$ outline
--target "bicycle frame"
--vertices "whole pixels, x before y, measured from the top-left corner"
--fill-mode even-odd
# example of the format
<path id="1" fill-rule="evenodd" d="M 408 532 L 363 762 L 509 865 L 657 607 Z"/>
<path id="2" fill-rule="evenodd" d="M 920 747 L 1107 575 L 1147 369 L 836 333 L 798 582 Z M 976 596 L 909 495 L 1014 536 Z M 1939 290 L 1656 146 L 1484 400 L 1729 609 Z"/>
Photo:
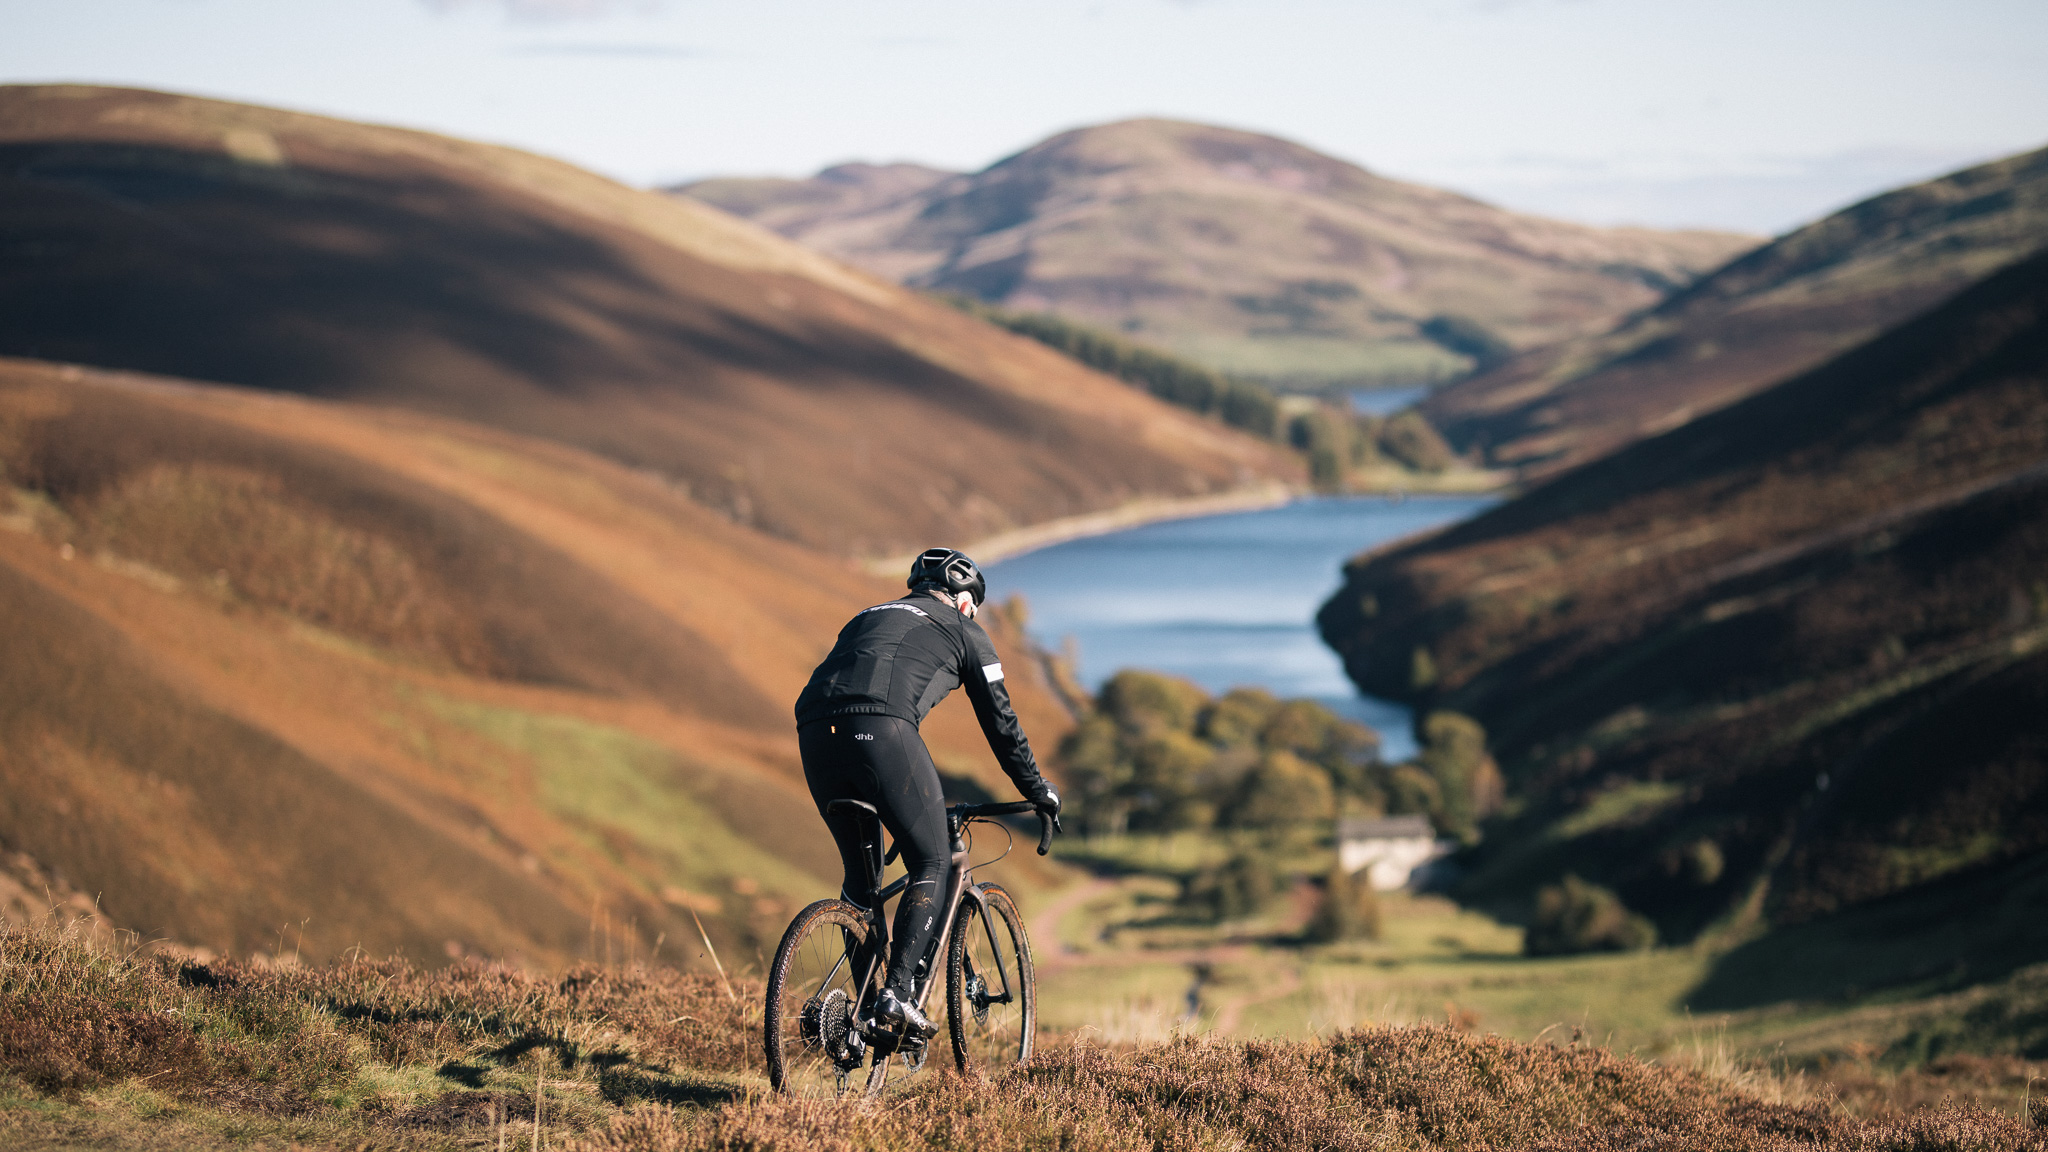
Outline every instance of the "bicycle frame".
<path id="1" fill-rule="evenodd" d="M 939 957 L 946 955 L 963 901 L 973 899 L 985 930 L 991 932 L 990 943 L 1004 991 L 997 1003 L 1007 1003 L 1014 992 L 1013 978 L 1005 966 L 979 892 L 974 886 L 967 829 L 974 822 L 993 822 L 990 817 L 1035 811 L 1030 803 L 949 806 L 947 812 L 951 857 L 943 918 L 925 955 L 920 958 L 922 977 L 914 977 L 913 1000 L 922 1011 L 939 982 Z M 873 938 L 869 948 L 870 964 L 886 964 L 892 942 L 888 918 L 882 913 L 886 903 L 902 893 L 909 882 L 907 874 L 878 889 L 873 907 L 868 910 Z M 872 815 L 865 817 L 866 828 L 874 833 L 874 840 L 863 845 L 870 890 L 877 890 L 881 871 L 897 854 L 895 847 L 878 862 L 881 821 Z M 862 1027 L 868 1042 L 882 1052 L 892 1051 L 900 1039 L 891 1031 Z M 1041 814 L 1042 830 L 1039 853 L 1046 854 L 1053 824 Z M 872 987 L 873 967 L 863 974 L 858 986 L 864 989 Z"/>

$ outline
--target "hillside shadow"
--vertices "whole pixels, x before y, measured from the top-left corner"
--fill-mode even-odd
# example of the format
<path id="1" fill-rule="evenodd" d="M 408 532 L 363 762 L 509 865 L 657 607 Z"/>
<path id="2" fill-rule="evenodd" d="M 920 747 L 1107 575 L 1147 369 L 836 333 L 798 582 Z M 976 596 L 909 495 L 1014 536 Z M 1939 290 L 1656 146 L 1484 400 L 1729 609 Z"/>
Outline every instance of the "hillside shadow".
<path id="1" fill-rule="evenodd" d="M 2048 855 L 2038 854 L 2018 862 L 1977 870 L 1820 920 L 1781 929 L 1736 948 L 1716 960 L 1706 978 L 1685 998 L 1692 1011 L 1732 1011 L 1779 1003 L 1846 1002 L 1880 991 L 1940 993 L 2001 979 L 2048 958 Z"/>
<path id="2" fill-rule="evenodd" d="M 719 391 L 733 371 L 762 374 L 818 392 L 861 379 L 976 419 L 1044 424 L 1046 415 L 1017 398 L 983 389 L 893 343 L 808 310 L 771 322 L 725 302 L 749 299 L 736 274 L 640 236 L 565 217 L 507 190 L 381 159 L 382 169 L 273 168 L 171 147 L 72 141 L 0 145 L 0 213 L 9 218 L 12 259 L 0 268 L 0 352 L 341 398 L 367 395 L 543 432 L 560 428 L 523 409 L 549 398 L 589 402 L 608 392 Z M 616 456 L 630 430 L 613 429 L 598 447 Z M 533 389 L 524 398 L 505 395 L 506 382 Z"/>

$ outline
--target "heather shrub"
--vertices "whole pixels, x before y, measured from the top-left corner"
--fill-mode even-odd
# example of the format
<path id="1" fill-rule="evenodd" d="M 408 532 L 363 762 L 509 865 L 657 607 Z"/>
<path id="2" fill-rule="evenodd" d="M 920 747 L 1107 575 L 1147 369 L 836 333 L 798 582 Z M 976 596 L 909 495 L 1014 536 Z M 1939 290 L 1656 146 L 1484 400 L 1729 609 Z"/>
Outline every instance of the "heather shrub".
<path id="1" fill-rule="evenodd" d="M 624 969 L 579 968 L 553 977 L 471 962 L 428 971 L 402 961 L 346 962 L 328 968 L 268 967 L 230 960 L 198 963 L 112 952 L 80 932 L 0 924 L 0 1071 L 47 1093 L 72 1093 L 129 1078 L 141 1078 L 157 1091 L 267 1112 L 298 1114 L 347 1089 L 365 1064 L 440 1068 L 461 1061 L 506 1065 L 537 1051 L 562 1068 L 610 1068 L 625 1063 L 713 1072 L 743 1072 L 758 1067 L 758 988 L 740 984 L 729 994 L 717 979 L 640 966 Z"/>
<path id="2" fill-rule="evenodd" d="M 228 466 L 158 464 L 122 479 L 79 510 L 93 546 L 142 561 L 184 579 L 210 585 L 252 603 L 276 608 L 324 627 L 402 649 L 474 662 L 483 658 L 480 645 L 414 558 L 391 540 L 342 522 L 325 510 L 290 496 L 278 478 Z"/>
<path id="3" fill-rule="evenodd" d="M 132 1077 L 144 1078 L 157 1091 L 216 1099 L 230 1098 L 272 1111 L 302 1111 L 314 1094 L 347 1081 L 357 1064 L 336 1027 L 310 1005 L 235 985 L 165 957 L 137 959 L 112 952 L 77 929 L 41 930 L 0 926 L 0 1069 L 43 1091 L 67 1094 Z"/>
<path id="4" fill-rule="evenodd" d="M 545 976 L 474 963 L 429 972 L 395 960 L 311 969 L 124 955 L 93 944 L 82 932 L 0 926 L 0 1079 L 59 1096 L 120 1082 L 213 1107 L 211 1127 L 174 1127 L 181 1109 L 155 1109 L 105 1129 L 124 1097 L 99 1097 L 84 1106 L 0 1110 L 0 1146 L 126 1146 L 131 1135 L 149 1147 L 549 1147 L 561 1152 L 708 1149 L 1123 1149 L 1176 1152 L 1215 1148 L 1405 1150 L 1556 1149 L 1769 1150 L 2048 1152 L 2044 1130 L 2008 1117 L 1943 1104 L 1903 1117 L 1860 1121 L 1827 1102 L 1776 1104 L 1698 1071 L 1637 1061 L 1604 1050 L 1521 1043 L 1434 1027 L 1373 1027 L 1314 1042 L 1177 1039 L 1168 1043 L 1111 1047 L 1049 1037 L 1032 1063 L 994 1078 L 960 1078 L 935 1065 L 892 1086 L 886 1106 L 779 1098 L 723 1077 L 755 1072 L 758 989 L 649 969 L 590 969 Z M 495 1067 L 524 1077 L 473 1088 Z"/>
<path id="5" fill-rule="evenodd" d="M 1525 1044 L 1424 1027 L 1363 1029 L 1322 1042 L 1229 1042 L 1190 1038 L 1120 1050 L 1080 1042 L 1050 1046 L 1032 1063 L 993 1080 L 923 1077 L 878 1108 L 759 1096 L 699 1114 L 644 1109 L 619 1115 L 607 1129 L 566 1145 L 566 1152 L 678 1152 L 685 1149 L 1089 1149 L 1179 1152 L 1227 1147 L 1294 1151 L 1539 1149 L 1580 1152 L 1793 1152 L 1820 1147 L 1895 1152 L 1943 1149 L 2029 1152 L 2047 1147 L 2039 1133 L 2008 1117 L 1953 1107 L 1881 1124 L 1849 1118 L 1823 1104 L 1770 1104 L 1690 1070 L 1641 1063 L 1597 1049 Z"/>

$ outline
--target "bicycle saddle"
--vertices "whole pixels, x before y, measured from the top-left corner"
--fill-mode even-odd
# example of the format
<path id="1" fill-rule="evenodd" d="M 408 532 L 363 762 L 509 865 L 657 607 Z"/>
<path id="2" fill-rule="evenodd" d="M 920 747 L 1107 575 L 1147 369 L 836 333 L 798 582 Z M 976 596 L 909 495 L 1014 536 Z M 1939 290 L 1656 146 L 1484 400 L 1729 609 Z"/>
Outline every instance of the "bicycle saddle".
<path id="1" fill-rule="evenodd" d="M 875 805 L 863 801 L 848 799 L 839 799 L 828 802 L 825 809 L 829 813 L 844 810 L 852 812 L 864 812 L 869 816 L 878 818 L 879 814 Z"/>

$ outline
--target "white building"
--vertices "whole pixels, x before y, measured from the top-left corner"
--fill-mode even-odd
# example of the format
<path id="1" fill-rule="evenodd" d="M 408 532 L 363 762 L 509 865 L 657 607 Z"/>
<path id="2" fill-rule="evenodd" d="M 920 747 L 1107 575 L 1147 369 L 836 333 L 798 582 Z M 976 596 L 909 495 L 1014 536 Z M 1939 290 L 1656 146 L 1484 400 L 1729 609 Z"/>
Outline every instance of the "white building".
<path id="1" fill-rule="evenodd" d="M 1373 889 L 1390 890 L 1412 886 L 1423 866 L 1451 854 L 1458 846 L 1455 840 L 1438 840 L 1428 819 L 1418 814 L 1376 819 L 1347 819 L 1337 822 L 1337 845 L 1340 866 L 1348 873 L 1363 873 Z"/>

